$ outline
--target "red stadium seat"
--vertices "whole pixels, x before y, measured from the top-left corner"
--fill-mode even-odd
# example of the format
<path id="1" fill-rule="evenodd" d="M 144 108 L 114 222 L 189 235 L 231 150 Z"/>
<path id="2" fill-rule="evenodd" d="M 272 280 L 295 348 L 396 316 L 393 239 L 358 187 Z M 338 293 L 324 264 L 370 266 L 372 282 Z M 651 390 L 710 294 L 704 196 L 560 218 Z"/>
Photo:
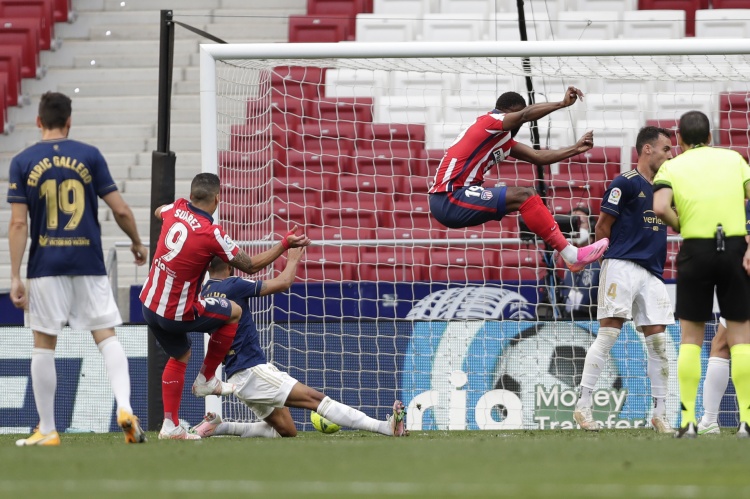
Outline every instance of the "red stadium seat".
<path id="1" fill-rule="evenodd" d="M 325 16 L 327 17 L 331 15 L 344 17 L 350 20 L 348 30 L 352 36 L 355 32 L 355 23 L 357 14 L 367 12 L 368 5 L 367 0 L 307 0 L 307 14 L 317 16 Z"/>
<path id="2" fill-rule="evenodd" d="M 443 229 L 443 227 L 434 219 L 430 213 L 427 195 L 420 196 L 415 195 L 408 199 L 395 201 L 393 207 L 393 211 L 379 210 L 379 222 L 381 227 L 410 228 L 435 229 Z"/>
<path id="3" fill-rule="evenodd" d="M 353 33 L 349 31 L 350 20 L 345 17 L 294 15 L 289 16 L 289 43 L 335 43 L 348 40 Z"/>
<path id="4" fill-rule="evenodd" d="M 682 10 L 686 12 L 686 36 L 694 37 L 695 31 L 695 11 L 701 9 L 708 9 L 709 0 L 639 0 L 638 5 L 638 10 Z"/>
<path id="5" fill-rule="evenodd" d="M 516 160 L 512 159 L 507 159 L 498 165 L 497 172 L 497 176 L 500 182 L 502 182 L 509 186 L 516 186 L 516 179 L 526 179 L 533 180 L 537 178 L 537 166 L 526 162 Z M 549 167 L 545 167 L 545 175 L 547 175 L 549 171 Z"/>
<path id="6" fill-rule="evenodd" d="M 68 22 L 69 20 L 71 9 L 70 0 L 54 0 L 54 11 L 53 16 L 55 22 Z"/>
<path id="7" fill-rule="evenodd" d="M 322 206 L 324 203 L 336 200 L 338 198 L 328 187 L 333 179 L 333 177 L 315 177 L 310 176 L 297 179 L 288 179 L 284 181 L 275 178 L 272 182 L 272 190 L 274 195 L 288 203 L 295 203 L 304 206 Z"/>
<path id="8" fill-rule="evenodd" d="M 532 280 L 537 281 L 541 278 L 544 270 L 542 266 L 540 252 L 537 247 L 533 246 L 529 248 L 523 247 L 516 249 L 503 249 L 500 253 L 499 261 L 500 273 L 500 278 L 503 282 Z"/>
<path id="9" fill-rule="evenodd" d="M 370 123 L 365 123 L 358 138 L 356 146 L 358 150 L 387 151 L 400 151 L 407 150 L 411 152 L 410 157 L 417 158 L 423 157 L 425 144 L 425 126 L 420 124 Z"/>
<path id="10" fill-rule="evenodd" d="M 21 76 L 21 61 L 22 51 L 20 46 L 14 46 L 0 46 L 0 72 L 7 73 L 7 92 L 6 99 L 1 103 L 5 106 L 17 106 L 21 90 L 22 77 Z"/>
<path id="11" fill-rule="evenodd" d="M 349 281 L 354 279 L 357 267 L 360 261 L 358 249 L 344 246 L 318 246 L 312 245 L 307 248 L 297 274 L 299 279 L 305 281 Z"/>
<path id="12" fill-rule="evenodd" d="M 292 151 L 288 151 L 287 156 L 287 176 L 293 176 L 297 177 L 308 173 L 337 175 L 343 172 L 349 172 L 351 168 L 350 163 L 351 157 L 344 155 L 319 154 L 304 152 Z"/>
<path id="13" fill-rule="evenodd" d="M 286 66 L 274 67 L 271 78 L 272 97 L 274 101 L 281 99 L 296 98 L 305 101 L 318 99 L 321 95 L 320 90 L 325 81 L 325 69 L 314 67 Z"/>
<path id="14" fill-rule="evenodd" d="M 428 191 L 433 179 L 423 176 L 414 175 L 412 176 L 399 176 L 393 177 L 394 185 L 396 189 L 396 197 L 400 200 L 406 199 L 416 194 L 419 195 L 428 192 Z"/>
<path id="15" fill-rule="evenodd" d="M 402 227 L 390 228 L 380 227 L 376 229 L 376 239 L 381 240 L 403 240 L 410 241 L 417 240 L 442 239 L 446 237 L 446 231 L 439 229 L 431 229 L 408 227 Z"/>
<path id="16" fill-rule="evenodd" d="M 746 9 L 750 7 L 747 0 L 711 0 L 711 9 Z M 708 8 L 706 7 L 700 7 L 703 8 Z"/>
<path id="17" fill-rule="evenodd" d="M 34 23 L 25 22 L 22 20 L 13 20 L 6 22 L 0 22 L 0 46 L 20 46 L 22 51 L 21 72 L 23 78 L 36 78 L 40 64 L 39 54 L 40 52 L 38 30 Z"/>
<path id="18" fill-rule="evenodd" d="M 365 154 L 360 151 L 354 151 L 353 172 L 358 174 L 375 175 L 390 175 L 403 177 L 409 175 L 418 175 L 418 172 L 410 170 L 410 162 L 407 158 L 403 158 L 383 155 L 374 156 Z"/>
<path id="19" fill-rule="evenodd" d="M 272 207 L 273 214 L 276 218 L 278 222 L 298 225 L 306 230 L 317 227 L 321 227 L 322 213 L 322 208 L 315 206 L 308 206 L 287 202 L 283 199 L 274 196 Z"/>
<path id="20" fill-rule="evenodd" d="M 356 192 L 383 193 L 392 194 L 400 187 L 402 179 L 388 175 L 374 175 L 355 174 L 351 175 L 342 175 L 338 177 L 338 185 L 331 188 L 342 191 L 358 193 Z"/>
<path id="21" fill-rule="evenodd" d="M 348 240 L 355 241 L 372 240 L 375 236 L 375 229 L 371 227 L 341 227 L 323 226 L 325 227 L 305 229 L 305 234 L 315 243 Z"/>
<path id="22" fill-rule="evenodd" d="M 308 115 L 314 118 L 318 118 L 332 122 L 337 121 L 346 121 L 354 123 L 367 123 L 372 121 L 373 105 L 373 99 L 362 97 L 341 97 L 337 98 L 322 98 L 318 101 L 312 100 L 308 100 L 306 104 Z"/>
<path id="23" fill-rule="evenodd" d="M 12 20 L 15 22 L 22 20 L 35 28 L 38 39 L 39 49 L 44 50 L 51 50 L 52 46 L 52 42 L 55 38 L 54 31 L 54 0 L 0 0 L 0 17 L 5 22 Z"/>
<path id="24" fill-rule="evenodd" d="M 498 276 L 497 268 L 499 260 L 499 250 L 492 250 L 476 248 L 464 248 L 460 249 L 448 248 L 433 248 L 430 254 L 429 279 L 433 281 L 448 281 L 455 282 L 478 281 L 497 280 Z"/>
<path id="25" fill-rule="evenodd" d="M 354 200 L 339 200 L 335 199 L 325 205 L 323 212 L 323 218 L 325 225 L 329 226 L 346 227 L 364 227 L 373 229 L 377 227 L 377 215 L 379 209 L 382 212 L 390 212 L 390 206 L 388 197 L 377 194 L 362 193 Z"/>
<path id="26" fill-rule="evenodd" d="M 358 267 L 358 279 L 365 281 L 407 282 L 424 280 L 429 272 L 428 248 L 400 246 L 380 246 L 365 248 L 361 255 L 361 263 Z"/>
<path id="27" fill-rule="evenodd" d="M 747 129 L 750 124 L 750 92 L 730 92 L 730 93 L 720 93 L 720 127 L 719 140 L 722 145 L 731 146 L 743 146 L 748 144 Z"/>
<path id="28" fill-rule="evenodd" d="M 299 132 L 301 139 L 301 149 L 306 152 L 331 154 L 340 155 L 350 155 L 354 146 L 356 131 L 356 124 L 352 122 L 342 121 L 331 121 L 317 120 L 313 122 L 303 122 L 300 127 Z"/>
<path id="29" fill-rule="evenodd" d="M 559 197 L 551 198 L 549 203 L 552 213 L 556 215 L 561 214 L 571 214 L 572 209 L 585 207 L 594 212 L 594 206 L 596 206 L 596 213 L 598 213 L 598 208 L 601 204 L 601 198 L 581 197 L 576 197 L 572 196 L 568 197 Z"/>

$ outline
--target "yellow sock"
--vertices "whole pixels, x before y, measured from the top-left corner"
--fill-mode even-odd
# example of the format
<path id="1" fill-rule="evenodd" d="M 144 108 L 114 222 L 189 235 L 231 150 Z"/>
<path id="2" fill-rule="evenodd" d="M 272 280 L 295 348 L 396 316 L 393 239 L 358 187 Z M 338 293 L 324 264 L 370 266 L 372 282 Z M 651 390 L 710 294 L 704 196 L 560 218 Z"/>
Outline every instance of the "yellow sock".
<path id="1" fill-rule="evenodd" d="M 750 423 L 750 344 L 737 344 L 730 348 L 731 362 L 732 380 L 734 384 L 738 402 L 741 422 Z"/>
<path id="2" fill-rule="evenodd" d="M 685 427 L 689 422 L 696 423 L 695 410 L 697 394 L 701 373 L 701 365 L 700 361 L 701 347 L 697 345 L 689 344 L 682 344 L 679 349 L 678 362 L 678 375 L 680 394 L 680 399 L 682 407 L 681 416 L 681 426 Z"/>

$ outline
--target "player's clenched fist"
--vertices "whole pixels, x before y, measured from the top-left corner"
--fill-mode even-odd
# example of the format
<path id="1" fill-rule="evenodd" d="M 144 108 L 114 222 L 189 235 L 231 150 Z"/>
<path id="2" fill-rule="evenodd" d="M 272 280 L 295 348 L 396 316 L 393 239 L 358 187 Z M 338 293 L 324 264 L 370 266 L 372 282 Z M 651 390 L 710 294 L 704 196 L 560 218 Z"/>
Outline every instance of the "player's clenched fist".
<path id="1" fill-rule="evenodd" d="M 564 97 L 561 104 L 565 107 L 571 106 L 573 104 L 580 98 L 583 100 L 584 95 L 582 91 L 573 86 L 569 86 L 566 91 Z"/>
<path id="2" fill-rule="evenodd" d="M 594 143 L 593 136 L 593 131 L 587 131 L 578 141 L 576 144 L 576 147 L 579 154 L 585 152 L 589 150 L 593 147 Z"/>

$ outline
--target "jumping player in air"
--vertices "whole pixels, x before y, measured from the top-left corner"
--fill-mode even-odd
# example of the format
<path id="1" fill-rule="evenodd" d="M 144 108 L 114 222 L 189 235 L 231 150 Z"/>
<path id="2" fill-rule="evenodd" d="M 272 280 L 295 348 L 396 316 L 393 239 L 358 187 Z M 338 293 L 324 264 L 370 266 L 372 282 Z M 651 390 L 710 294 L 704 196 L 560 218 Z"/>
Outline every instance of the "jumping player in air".
<path id="1" fill-rule="evenodd" d="M 548 165 L 587 151 L 593 147 L 593 132 L 586 132 L 576 144 L 563 149 L 538 151 L 513 139 L 524 123 L 540 119 L 556 110 L 571 106 L 584 94 L 572 85 L 567 90 L 562 101 L 551 103 L 538 103 L 528 106 L 521 95 L 515 92 L 506 92 L 497 99 L 494 110 L 477 118 L 475 122 L 462 132 L 448 149 L 442 159 L 429 192 L 431 213 L 440 223 L 450 228 L 463 228 L 483 224 L 492 220 L 499 220 L 509 213 L 519 211 L 528 227 L 559 253 L 570 269 L 575 273 L 600 257 L 607 248 L 608 240 L 604 239 L 578 249 L 568 242 L 539 196 L 533 188 L 509 186 L 482 188 L 485 173 L 510 156 L 537 165 Z"/>
<path id="2" fill-rule="evenodd" d="M 613 180 L 604 195 L 599 218 L 595 230 L 597 239 L 608 238 L 613 242 L 604 254 L 600 277 L 597 316 L 599 327 L 596 339 L 588 350 L 581 379 L 580 394 L 573 417 L 583 430 L 599 431 L 599 423 L 593 419 L 593 393 L 598 379 L 625 321 L 632 319 L 638 331 L 643 333 L 648 357 L 647 368 L 654 404 L 651 426 L 659 433 L 673 433 L 672 428 L 666 416 L 666 405 L 669 365 L 667 354 L 666 326 L 674 323 L 671 302 L 662 276 L 667 254 L 667 226 L 653 212 L 653 179 L 664 162 L 672 158 L 670 131 L 648 125 L 640 130 L 636 140 L 638 159 L 636 168 L 620 175 Z"/>
<path id="3" fill-rule="evenodd" d="M 296 225 L 277 245 L 251 259 L 214 221 L 212 215 L 219 203 L 220 180 L 218 176 L 210 173 L 200 173 L 194 178 L 191 185 L 190 201 L 181 198 L 171 204 L 159 207 L 155 214 L 163 223 L 151 269 L 140 296 L 144 318 L 162 348 L 170 356 L 162 376 L 162 394 L 165 419 L 159 435 L 159 439 L 199 439 L 197 435 L 187 433 L 179 424 L 179 411 L 186 368 L 191 352 L 191 343 L 187 333 L 194 331 L 212 333 L 203 364 L 192 388 L 193 394 L 199 397 L 231 394 L 235 388 L 232 384 L 222 383 L 215 375 L 216 370 L 226 355 L 234 339 L 241 315 L 241 306 L 223 298 L 200 298 L 200 288 L 210 261 L 216 256 L 245 273 L 253 274 L 268 266 L 289 248 L 307 246 L 311 241 L 305 236 L 295 235 Z"/>
<path id="4" fill-rule="evenodd" d="M 298 381 L 266 361 L 256 326 L 249 310 L 248 298 L 287 291 L 292 284 L 304 249 L 289 250 L 287 266 L 278 277 L 264 281 L 251 281 L 232 276 L 232 270 L 221 258 L 214 258 L 209 268 L 209 278 L 202 291 L 204 299 L 227 299 L 239 304 L 242 309 L 242 315 L 234 342 L 224 362 L 229 382 L 236 386 L 235 395 L 247 405 L 261 421 L 252 423 L 234 422 L 223 422 L 220 416 L 209 412 L 201 423 L 193 428 L 192 432 L 203 438 L 215 435 L 232 435 L 244 437 L 296 437 L 296 428 L 288 407 L 308 409 L 317 412 L 322 416 L 339 425 L 391 436 L 406 436 L 404 404 L 398 400 L 394 402 L 392 415 L 384 422 L 369 417 L 362 412 L 332 399 Z"/>

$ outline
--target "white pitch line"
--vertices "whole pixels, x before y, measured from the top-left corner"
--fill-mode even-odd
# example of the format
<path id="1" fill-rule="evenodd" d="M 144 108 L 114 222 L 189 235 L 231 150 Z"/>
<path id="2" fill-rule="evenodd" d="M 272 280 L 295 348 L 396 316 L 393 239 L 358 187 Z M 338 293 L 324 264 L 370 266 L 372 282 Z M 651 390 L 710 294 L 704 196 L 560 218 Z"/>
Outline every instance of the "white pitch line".
<path id="1" fill-rule="evenodd" d="M 503 483 L 502 479 L 495 483 L 452 483 L 448 484 L 405 482 L 353 482 L 291 481 L 278 482 L 249 480 L 134 480 L 103 479 L 99 480 L 65 480 L 61 481 L 27 480 L 0 480 L 0 493 L 22 493 L 53 489 L 63 493 L 109 492 L 114 493 L 176 493 L 191 494 L 226 493 L 240 494 L 259 493 L 313 495 L 381 496 L 385 495 L 408 496 L 451 496 L 494 495 L 499 494 L 552 496 L 567 495 L 597 498 L 629 496 L 644 498 L 678 497 L 685 498 L 720 498 L 733 496 L 746 497 L 750 495 L 750 486 L 734 487 L 729 486 L 695 485 L 555 484 L 522 485 Z"/>

